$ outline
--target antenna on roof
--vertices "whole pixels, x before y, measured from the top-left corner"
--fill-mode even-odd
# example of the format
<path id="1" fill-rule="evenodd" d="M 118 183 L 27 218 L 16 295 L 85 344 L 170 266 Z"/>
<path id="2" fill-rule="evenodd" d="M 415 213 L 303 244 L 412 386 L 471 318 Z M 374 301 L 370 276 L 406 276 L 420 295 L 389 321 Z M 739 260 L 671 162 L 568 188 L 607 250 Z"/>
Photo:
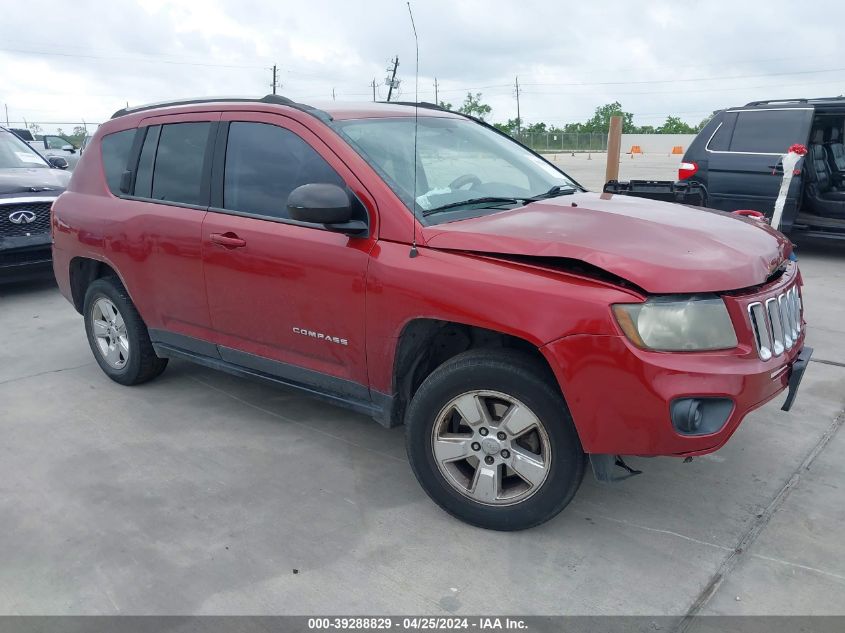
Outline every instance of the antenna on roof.
<path id="1" fill-rule="evenodd" d="M 413 231 L 412 246 L 408 256 L 413 259 L 419 255 L 416 243 L 416 227 L 417 219 L 416 215 L 417 201 L 417 172 L 418 168 L 417 147 L 418 119 L 418 102 L 419 53 L 418 38 L 410 2 L 408 0 L 407 5 L 415 39 L 416 57 L 415 82 L 415 88 L 414 129 L 414 143 L 413 160 L 414 164 L 413 187 L 412 213 L 413 217 L 412 222 L 413 222 L 412 229 Z"/>

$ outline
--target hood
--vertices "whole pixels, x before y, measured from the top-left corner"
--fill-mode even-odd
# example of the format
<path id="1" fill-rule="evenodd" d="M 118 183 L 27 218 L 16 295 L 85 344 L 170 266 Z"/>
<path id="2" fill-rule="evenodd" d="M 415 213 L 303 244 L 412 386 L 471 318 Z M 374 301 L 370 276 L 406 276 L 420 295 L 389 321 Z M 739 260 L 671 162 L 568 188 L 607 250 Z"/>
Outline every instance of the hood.
<path id="1" fill-rule="evenodd" d="M 10 168 L 8 169 L 0 169 L 0 195 L 21 194 L 29 194 L 58 195 L 64 191 L 70 179 L 71 174 L 63 170 L 48 168 L 36 168 L 30 169 Z"/>
<path id="2" fill-rule="evenodd" d="M 770 274 L 791 253 L 791 243 L 787 238 L 767 225 L 731 214 L 641 198 L 610 194 L 581 193 L 560 197 L 481 217 L 426 227 L 422 231 L 430 248 L 493 254 L 573 259 L 588 263 L 629 281 L 650 293 L 692 293 L 734 290 L 764 283 Z"/>

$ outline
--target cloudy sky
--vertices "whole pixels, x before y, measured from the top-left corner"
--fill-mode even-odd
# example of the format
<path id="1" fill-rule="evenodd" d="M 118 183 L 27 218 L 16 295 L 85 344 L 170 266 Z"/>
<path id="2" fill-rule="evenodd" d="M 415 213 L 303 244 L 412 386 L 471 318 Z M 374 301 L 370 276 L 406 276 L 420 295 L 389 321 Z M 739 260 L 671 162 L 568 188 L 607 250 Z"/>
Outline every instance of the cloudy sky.
<path id="1" fill-rule="evenodd" d="M 807 3 L 790 0 L 708 2 L 584 0 L 412 0 L 420 42 L 419 98 L 433 102 L 435 76 L 440 86 L 439 98 L 459 105 L 468 90 L 480 92 L 493 109 L 491 120 L 500 122 L 517 115 L 513 84 L 517 75 L 522 87 L 521 110 L 524 121 L 560 124 L 587 119 L 597 106 L 618 99 L 639 124 L 659 124 L 670 113 L 695 124 L 714 109 L 758 99 L 845 94 L 845 1 L 817 0 L 809 13 Z M 405 0 L 213 0 L 168 2 L 164 0 L 4 0 L 0 12 L 0 107 L 6 103 L 10 120 L 49 123 L 100 122 L 122 106 L 192 96 L 265 94 L 270 91 L 271 65 L 279 65 L 280 93 L 301 101 L 336 100 L 372 100 L 371 82 L 376 78 L 378 99 L 386 98 L 385 75 L 390 58 L 398 54 L 402 99 L 414 99 L 414 43 Z"/>

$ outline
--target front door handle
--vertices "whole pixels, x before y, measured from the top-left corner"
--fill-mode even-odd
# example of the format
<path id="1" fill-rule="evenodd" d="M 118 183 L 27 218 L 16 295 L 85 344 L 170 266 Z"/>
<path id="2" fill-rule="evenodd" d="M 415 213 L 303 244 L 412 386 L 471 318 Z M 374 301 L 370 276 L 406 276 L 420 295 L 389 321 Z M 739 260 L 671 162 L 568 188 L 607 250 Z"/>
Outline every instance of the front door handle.
<path id="1" fill-rule="evenodd" d="M 246 241 L 240 238 L 234 232 L 228 232 L 224 233 L 213 233 L 209 236 L 212 243 L 220 245 L 228 249 L 240 248 L 246 246 Z"/>

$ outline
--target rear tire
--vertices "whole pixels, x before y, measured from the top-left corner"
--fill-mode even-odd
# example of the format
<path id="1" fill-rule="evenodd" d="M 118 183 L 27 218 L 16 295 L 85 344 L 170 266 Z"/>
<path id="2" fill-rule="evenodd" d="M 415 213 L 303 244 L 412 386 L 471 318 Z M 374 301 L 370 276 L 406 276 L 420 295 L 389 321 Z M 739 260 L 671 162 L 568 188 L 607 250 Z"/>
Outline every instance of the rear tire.
<path id="1" fill-rule="evenodd" d="M 104 373 L 116 382 L 125 385 L 136 385 L 150 380 L 163 373 L 168 361 L 157 356 L 152 346 L 147 328 L 125 289 L 116 277 L 106 277 L 95 280 L 87 289 L 84 300 L 84 316 L 86 333 L 93 354 Z"/>
<path id="2" fill-rule="evenodd" d="M 553 518 L 571 501 L 584 476 L 586 459 L 566 404 L 547 368 L 523 353 L 505 349 L 467 351 L 447 361 L 428 376 L 411 400 L 406 420 L 406 448 L 411 466 L 422 487 L 435 502 L 452 515 L 470 524 L 489 529 L 506 531 L 530 528 Z"/>

